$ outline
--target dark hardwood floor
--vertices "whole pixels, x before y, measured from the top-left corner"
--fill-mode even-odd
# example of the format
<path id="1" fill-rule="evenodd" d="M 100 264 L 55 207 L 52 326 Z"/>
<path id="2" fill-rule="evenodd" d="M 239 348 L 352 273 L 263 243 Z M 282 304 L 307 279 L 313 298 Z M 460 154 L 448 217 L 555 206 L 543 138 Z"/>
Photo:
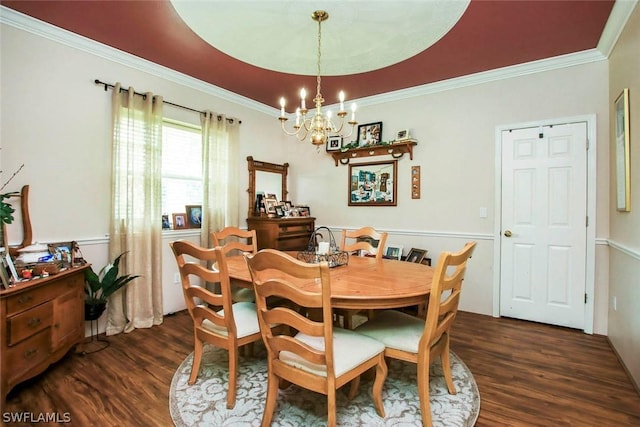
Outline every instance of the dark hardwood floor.
<path id="1" fill-rule="evenodd" d="M 504 318 L 496 319 L 492 317 L 460 312 L 452 334 L 452 349 L 467 365 L 474 374 L 481 396 L 481 410 L 476 426 L 640 426 L 640 398 L 608 343 L 606 337 L 587 335 L 579 331 Z M 36 416 L 43 413 L 58 413 L 60 421 L 69 418 L 71 426 L 172 426 L 168 405 L 169 386 L 176 368 L 192 350 L 191 322 L 185 311 L 165 318 L 163 325 L 107 338 L 111 345 L 101 352 L 85 355 L 77 353 L 70 354 L 40 376 L 19 385 L 9 394 L 3 420 L 16 413 L 28 412 Z M 8 423 L 7 425 L 33 425 L 26 423 Z M 84 349 L 82 344 L 75 351 Z"/>

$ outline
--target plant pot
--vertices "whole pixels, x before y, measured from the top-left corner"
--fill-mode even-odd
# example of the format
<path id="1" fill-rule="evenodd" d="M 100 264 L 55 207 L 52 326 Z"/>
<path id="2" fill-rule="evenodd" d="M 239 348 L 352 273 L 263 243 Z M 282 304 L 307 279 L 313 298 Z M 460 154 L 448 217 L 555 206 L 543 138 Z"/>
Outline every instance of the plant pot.
<path id="1" fill-rule="evenodd" d="M 96 303 L 89 303 L 85 302 L 84 318 L 89 321 L 96 320 L 101 316 L 104 311 L 106 307 L 106 302 Z"/>

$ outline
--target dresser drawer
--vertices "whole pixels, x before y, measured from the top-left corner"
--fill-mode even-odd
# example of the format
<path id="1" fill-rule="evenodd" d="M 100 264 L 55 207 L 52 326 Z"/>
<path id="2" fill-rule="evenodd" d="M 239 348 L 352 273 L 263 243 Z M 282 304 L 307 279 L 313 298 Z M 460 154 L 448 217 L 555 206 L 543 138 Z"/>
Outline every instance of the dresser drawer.
<path id="1" fill-rule="evenodd" d="M 11 346 L 27 338 L 52 325 L 53 309 L 53 305 L 50 301 L 33 308 L 11 317 L 7 318 L 8 336 L 8 340 L 7 345 Z"/>
<path id="2" fill-rule="evenodd" d="M 79 281 L 83 281 L 84 276 L 75 276 L 66 278 L 66 280 L 61 280 L 56 277 L 48 282 L 47 286 L 38 286 L 7 297 L 6 304 L 7 316 L 10 316 L 53 299 L 57 296 L 82 285 L 78 285 Z"/>
<path id="3" fill-rule="evenodd" d="M 10 383 L 13 378 L 19 377 L 27 371 L 46 360 L 49 356 L 50 340 L 50 330 L 46 329 L 12 347 L 9 347 L 3 357 L 6 358 L 4 366 L 10 367 L 5 374 L 6 374 Z"/>

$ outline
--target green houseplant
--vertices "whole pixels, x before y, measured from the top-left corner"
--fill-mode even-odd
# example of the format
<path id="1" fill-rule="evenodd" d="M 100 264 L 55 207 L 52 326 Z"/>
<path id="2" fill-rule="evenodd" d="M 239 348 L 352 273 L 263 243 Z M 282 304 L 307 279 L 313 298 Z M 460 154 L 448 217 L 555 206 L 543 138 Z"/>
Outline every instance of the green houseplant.
<path id="1" fill-rule="evenodd" d="M 97 275 L 91 267 L 85 271 L 85 320 L 94 320 L 98 319 L 106 307 L 106 303 L 109 297 L 117 291 L 128 284 L 132 281 L 141 276 L 128 274 L 124 275 L 119 275 L 119 265 L 121 258 L 128 252 L 122 252 L 112 263 L 104 266 Z"/>

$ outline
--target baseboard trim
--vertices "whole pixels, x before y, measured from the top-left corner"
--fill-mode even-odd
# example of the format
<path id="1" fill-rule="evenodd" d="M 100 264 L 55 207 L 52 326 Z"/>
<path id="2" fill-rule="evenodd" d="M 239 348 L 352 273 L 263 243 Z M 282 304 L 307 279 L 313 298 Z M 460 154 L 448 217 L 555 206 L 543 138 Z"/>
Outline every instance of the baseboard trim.
<path id="1" fill-rule="evenodd" d="M 615 347 L 608 336 L 606 338 L 609 345 L 618 360 L 623 368 L 633 386 L 638 394 L 640 395 L 640 385 L 636 382 L 634 378 L 631 374 L 629 370 Z"/>

